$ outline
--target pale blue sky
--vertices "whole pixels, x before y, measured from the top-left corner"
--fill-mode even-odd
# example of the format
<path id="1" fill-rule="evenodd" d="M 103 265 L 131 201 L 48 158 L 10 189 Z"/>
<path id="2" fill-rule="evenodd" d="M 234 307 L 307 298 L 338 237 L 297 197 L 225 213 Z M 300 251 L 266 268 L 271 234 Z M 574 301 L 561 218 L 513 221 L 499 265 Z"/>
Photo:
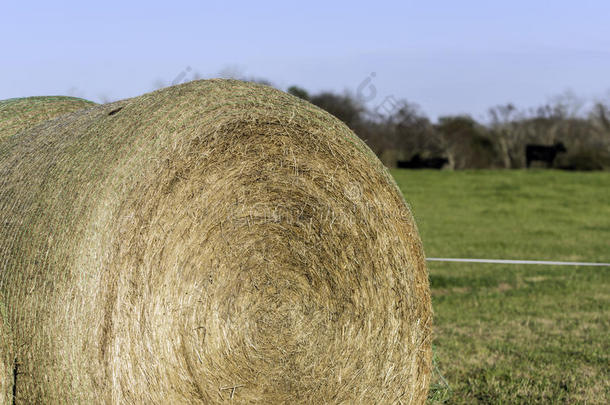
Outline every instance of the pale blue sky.
<path id="1" fill-rule="evenodd" d="M 429 116 L 470 112 L 477 118 L 492 105 L 509 102 L 528 108 L 547 101 L 551 96 L 570 90 L 587 99 L 603 97 L 610 89 L 610 1 L 521 1 L 499 2 L 472 0 L 450 1 L 311 1 L 294 3 L 289 1 L 135 2 L 109 0 L 101 2 L 65 1 L 45 2 L 4 0 L 0 5 L 0 99 L 36 95 L 72 94 L 93 100 L 126 98 L 152 90 L 158 81 L 171 82 L 188 66 L 206 77 L 217 77 L 221 71 L 234 70 L 246 75 L 267 78 L 283 89 L 295 83 L 313 92 L 321 90 L 352 91 L 372 72 L 376 73 L 373 83 L 377 89 L 377 97 L 369 102 L 372 107 L 390 95 L 418 103 Z"/>

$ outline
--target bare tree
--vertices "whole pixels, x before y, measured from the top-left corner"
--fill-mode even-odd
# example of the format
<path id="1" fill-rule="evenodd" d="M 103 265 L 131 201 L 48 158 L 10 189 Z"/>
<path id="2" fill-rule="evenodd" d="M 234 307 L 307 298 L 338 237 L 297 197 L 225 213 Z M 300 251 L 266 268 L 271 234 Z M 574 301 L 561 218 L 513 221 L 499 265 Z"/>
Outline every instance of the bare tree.
<path id="1" fill-rule="evenodd" d="M 517 108 L 511 103 L 507 103 L 509 104 L 496 106 L 489 109 L 488 114 L 490 117 L 492 133 L 495 137 L 499 147 L 504 168 L 508 169 L 514 167 L 516 159 L 516 151 L 522 143 L 519 137 L 519 132 L 515 131 L 514 124 L 515 115 L 517 114 Z"/>

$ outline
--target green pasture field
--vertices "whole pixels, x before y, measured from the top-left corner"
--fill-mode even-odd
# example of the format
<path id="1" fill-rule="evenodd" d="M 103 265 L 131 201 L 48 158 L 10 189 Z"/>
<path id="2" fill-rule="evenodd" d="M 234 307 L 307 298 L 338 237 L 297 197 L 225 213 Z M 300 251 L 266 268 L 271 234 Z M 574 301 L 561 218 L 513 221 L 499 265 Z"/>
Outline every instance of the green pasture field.
<path id="1" fill-rule="evenodd" d="M 569 403 L 610 404 L 610 268 L 428 262 L 435 317 L 434 346 L 435 370 L 429 398 L 429 403 L 488 403 L 501 404 L 524 403 Z M 425 171 L 393 170 L 392 174 L 413 209 L 428 257 L 443 257 L 610 262 L 610 172 L 564 172 L 549 170 L 514 171 Z"/>

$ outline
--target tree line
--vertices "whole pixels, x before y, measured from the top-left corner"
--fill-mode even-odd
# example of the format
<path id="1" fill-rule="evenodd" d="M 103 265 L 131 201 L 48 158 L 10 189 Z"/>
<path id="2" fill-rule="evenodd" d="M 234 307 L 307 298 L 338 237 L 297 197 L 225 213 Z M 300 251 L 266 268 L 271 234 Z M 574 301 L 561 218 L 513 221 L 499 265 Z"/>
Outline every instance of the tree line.
<path id="1" fill-rule="evenodd" d="M 313 94 L 298 86 L 292 86 L 287 89 L 289 93 L 308 101 L 336 116 L 352 129 L 376 154 L 388 167 L 395 167 L 398 161 L 409 160 L 416 156 L 423 158 L 446 158 L 450 169 L 504 168 L 513 169 L 526 167 L 525 149 L 528 144 L 551 145 L 561 141 L 567 152 L 558 154 L 552 167 L 571 170 L 610 170 L 610 103 L 598 102 L 583 113 L 577 100 L 568 94 L 551 103 L 532 109 L 520 109 L 512 104 L 496 106 L 489 109 L 487 122 L 479 122 L 469 115 L 443 116 L 433 123 L 416 104 L 397 99 L 390 111 L 373 111 L 348 92 L 341 94 L 327 91 Z"/>

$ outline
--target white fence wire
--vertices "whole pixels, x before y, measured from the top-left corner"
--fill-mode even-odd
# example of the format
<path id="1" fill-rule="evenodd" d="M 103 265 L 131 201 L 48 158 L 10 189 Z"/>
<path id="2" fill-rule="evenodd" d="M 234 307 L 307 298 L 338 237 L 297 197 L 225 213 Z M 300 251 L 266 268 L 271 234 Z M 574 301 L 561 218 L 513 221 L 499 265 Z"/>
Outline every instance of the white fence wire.
<path id="1" fill-rule="evenodd" d="M 478 263 L 512 264 L 528 264 L 543 265 L 566 266 L 585 266 L 606 267 L 610 267 L 610 263 L 582 262 L 553 261 L 527 260 L 516 260 L 494 259 L 479 259 L 457 258 L 427 258 L 426 261 L 447 262 L 455 262 Z"/>

